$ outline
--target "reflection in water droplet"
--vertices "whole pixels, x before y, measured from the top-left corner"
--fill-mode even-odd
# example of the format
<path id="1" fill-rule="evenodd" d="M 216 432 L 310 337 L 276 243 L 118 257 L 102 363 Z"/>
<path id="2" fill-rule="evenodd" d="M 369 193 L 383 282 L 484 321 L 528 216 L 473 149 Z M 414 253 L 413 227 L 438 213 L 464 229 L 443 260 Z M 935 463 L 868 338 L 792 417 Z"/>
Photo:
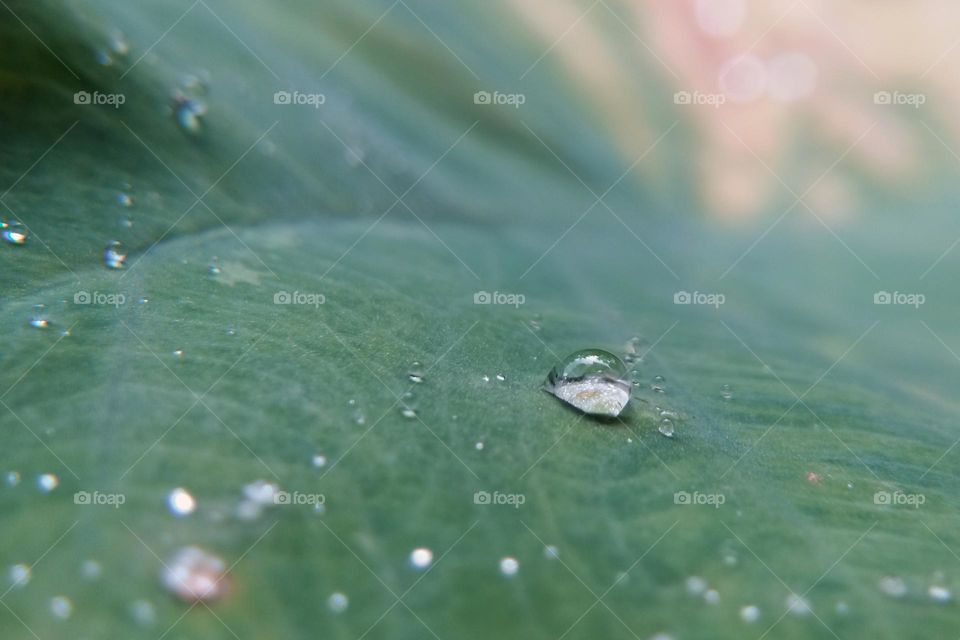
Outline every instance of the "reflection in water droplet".
<path id="1" fill-rule="evenodd" d="M 895 576 L 885 576 L 879 581 L 878 586 L 883 593 L 889 596 L 897 598 L 901 597 L 907 593 L 907 587 L 905 582 L 902 578 Z"/>
<path id="2" fill-rule="evenodd" d="M 412 551 L 410 555 L 410 562 L 413 567 L 421 570 L 429 567 L 433 560 L 433 553 L 430 549 L 421 547 Z"/>
<path id="3" fill-rule="evenodd" d="M 606 351 L 595 349 L 588 349 L 575 352 L 556 365 L 549 373 L 544 389 L 558 398 L 587 414 L 608 417 L 616 417 L 621 413 L 629 400 L 632 387 L 626 367 L 622 361 L 615 355 Z"/>
<path id="4" fill-rule="evenodd" d="M 122 269 L 124 265 L 127 255 L 120 242 L 115 240 L 108 243 L 103 254 L 104 263 L 108 268 L 117 269 Z"/>
<path id="5" fill-rule="evenodd" d="M 327 599 L 328 608 L 335 613 L 340 613 L 346 610 L 349 604 L 349 598 L 344 594 L 339 592 L 335 592 Z"/>
<path id="6" fill-rule="evenodd" d="M 659 425 L 658 430 L 661 434 L 667 437 L 674 437 L 674 426 L 672 421 L 668 418 L 664 418 Z"/>
<path id="7" fill-rule="evenodd" d="M 760 616 L 760 611 L 758 607 L 754 605 L 745 605 L 740 610 L 740 616 L 743 621 L 750 623 L 755 622 Z"/>
<path id="8" fill-rule="evenodd" d="M 56 488 L 59 484 L 59 478 L 55 474 L 49 473 L 38 476 L 37 481 L 37 485 L 40 490 L 45 493 L 48 493 Z"/>
<path id="9" fill-rule="evenodd" d="M 25 586 L 30 582 L 32 575 L 31 566 L 21 563 L 10 567 L 8 571 L 8 575 L 11 586 L 21 588 Z"/>
<path id="10" fill-rule="evenodd" d="M 70 617 L 73 612 L 73 605 L 70 599 L 64 596 L 56 596 L 50 599 L 50 611 L 56 618 L 64 620 Z"/>
<path id="11" fill-rule="evenodd" d="M 10 220 L 0 224 L 0 230 L 2 230 L 2 238 L 8 243 L 14 245 L 24 245 L 29 234 L 29 230 L 21 222 L 14 220 Z"/>
<path id="12" fill-rule="evenodd" d="M 196 499 L 185 489 L 181 487 L 173 490 L 168 494 L 167 501 L 168 508 L 172 514 L 179 517 L 191 514 L 196 510 Z"/>
<path id="13" fill-rule="evenodd" d="M 508 556 L 500 560 L 499 567 L 502 574 L 506 576 L 513 576 L 518 572 L 519 564 L 517 560 L 513 557 Z"/>
<path id="14" fill-rule="evenodd" d="M 183 600 L 189 602 L 214 600 L 223 596 L 227 591 L 226 564 L 221 558 L 196 546 L 186 546 L 177 551 L 164 566 L 161 576 L 161 582 L 166 589 Z"/>

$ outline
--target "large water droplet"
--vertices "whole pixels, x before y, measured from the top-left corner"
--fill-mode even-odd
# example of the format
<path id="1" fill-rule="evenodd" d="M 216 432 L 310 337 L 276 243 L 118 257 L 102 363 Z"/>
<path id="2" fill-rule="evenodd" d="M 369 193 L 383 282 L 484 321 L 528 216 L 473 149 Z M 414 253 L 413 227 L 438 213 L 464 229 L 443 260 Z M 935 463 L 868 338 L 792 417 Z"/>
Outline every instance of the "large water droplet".
<path id="1" fill-rule="evenodd" d="M 122 269 L 127 256 L 126 252 L 119 241 L 110 241 L 104 251 L 103 256 L 105 265 L 109 268 L 116 269 Z"/>
<path id="2" fill-rule="evenodd" d="M 632 387 L 626 366 L 616 355 L 599 349 L 589 349 L 575 352 L 556 365 L 549 373 L 544 389 L 558 398 L 587 414 L 608 417 L 616 417 L 621 413 L 629 400 Z"/>
<path id="3" fill-rule="evenodd" d="M 10 220 L 0 224 L 0 230 L 2 230 L 2 238 L 8 243 L 14 245 L 22 245 L 26 242 L 29 232 L 25 225 L 15 220 Z"/>
<path id="4" fill-rule="evenodd" d="M 664 418 L 659 425 L 658 430 L 661 434 L 667 437 L 673 437 L 675 432 L 673 422 L 668 418 Z"/>

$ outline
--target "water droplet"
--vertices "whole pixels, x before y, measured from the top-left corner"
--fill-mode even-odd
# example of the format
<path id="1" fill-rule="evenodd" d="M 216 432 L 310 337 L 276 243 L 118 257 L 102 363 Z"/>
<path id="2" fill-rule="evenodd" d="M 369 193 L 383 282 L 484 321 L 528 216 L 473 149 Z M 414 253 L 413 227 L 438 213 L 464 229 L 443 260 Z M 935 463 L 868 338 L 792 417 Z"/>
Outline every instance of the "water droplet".
<path id="1" fill-rule="evenodd" d="M 110 49 L 116 54 L 120 56 L 127 56 L 130 50 L 130 46 L 123 33 L 118 30 L 113 30 L 110 35 L 109 42 Z"/>
<path id="2" fill-rule="evenodd" d="M 233 337 L 237 334 L 236 329 L 231 326 L 227 328 L 225 332 L 227 336 Z"/>
<path id="3" fill-rule="evenodd" d="M 181 349 L 177 349 L 172 352 L 173 357 L 179 360 L 182 360 L 184 356 L 184 351 Z"/>
<path id="4" fill-rule="evenodd" d="M 327 463 L 327 459 L 325 455 L 319 454 L 315 454 L 312 458 L 312 466 L 319 468 L 324 467 Z"/>
<path id="5" fill-rule="evenodd" d="M 81 575 L 84 579 L 92 581 L 98 579 L 102 574 L 102 568 L 99 562 L 92 560 L 85 560 L 81 566 Z"/>
<path id="6" fill-rule="evenodd" d="M 318 515 L 323 515 L 326 511 L 326 505 L 322 502 L 316 502 L 313 506 L 313 511 Z"/>
<path id="7" fill-rule="evenodd" d="M 59 484 L 59 478 L 55 474 L 49 473 L 38 476 L 37 481 L 37 485 L 40 490 L 45 493 L 48 493 L 55 489 Z"/>
<path id="8" fill-rule="evenodd" d="M 29 234 L 27 227 L 20 222 L 15 220 L 10 220 L 0 224 L 0 230 L 2 230 L 2 238 L 8 243 L 14 245 L 24 245 Z"/>
<path id="9" fill-rule="evenodd" d="M 20 473 L 16 471 L 10 471 L 6 473 L 5 479 L 7 485 L 12 487 L 17 485 L 20 483 L 21 479 Z"/>
<path id="10" fill-rule="evenodd" d="M 145 627 L 153 625 L 156 621 L 156 614 L 154 606 L 148 600 L 140 599 L 131 603 L 129 607 L 129 613 L 133 620 L 138 624 Z"/>
<path id="11" fill-rule="evenodd" d="M 116 196 L 116 202 L 121 206 L 127 208 L 132 207 L 134 202 L 132 197 L 128 194 L 123 192 L 119 192 Z"/>
<path id="12" fill-rule="evenodd" d="M 52 614 L 59 619 L 64 620 L 70 617 L 73 612 L 73 605 L 70 599 L 64 596 L 56 596 L 50 599 L 49 607 Z"/>
<path id="13" fill-rule="evenodd" d="M 366 421 L 365 414 L 361 409 L 358 408 L 353 411 L 352 418 L 354 423 L 358 425 L 364 425 Z"/>
<path id="14" fill-rule="evenodd" d="M 615 354 L 596 349 L 589 349 L 575 352 L 556 365 L 549 373 L 544 389 L 558 398 L 587 414 L 608 417 L 617 417 L 629 401 L 632 388 L 626 366 Z"/>
<path id="15" fill-rule="evenodd" d="M 499 565 L 500 573 L 506 576 L 515 576 L 519 569 L 519 562 L 513 557 L 508 556 L 501 559 Z"/>
<path id="16" fill-rule="evenodd" d="M 170 492 L 167 497 L 167 504 L 170 511 L 173 515 L 180 517 L 192 514 L 196 508 L 196 500 L 185 488 L 179 487 Z"/>
<path id="17" fill-rule="evenodd" d="M 907 593 L 907 587 L 905 582 L 902 578 L 895 576 L 885 576 L 879 581 L 878 585 L 881 591 L 885 594 L 892 597 L 897 598 L 901 597 Z"/>
<path id="18" fill-rule="evenodd" d="M 485 382 L 489 382 L 490 380 L 489 376 L 483 374 L 482 379 Z"/>
<path id="19" fill-rule="evenodd" d="M 689 576 L 686 581 L 686 589 L 689 594 L 694 595 L 698 595 L 704 592 L 707 588 L 707 584 L 705 580 L 698 576 Z"/>
<path id="20" fill-rule="evenodd" d="M 740 610 L 740 617 L 745 622 L 752 623 L 759 619 L 760 615 L 760 611 L 758 607 L 754 605 L 745 605 Z"/>
<path id="21" fill-rule="evenodd" d="M 12 587 L 24 588 L 30 581 L 32 576 L 32 571 L 29 565 L 21 563 L 11 566 L 8 571 L 8 576 Z"/>
<path id="22" fill-rule="evenodd" d="M 207 107 L 205 103 L 201 101 L 188 98 L 179 93 L 174 97 L 173 107 L 173 111 L 175 119 L 179 127 L 185 132 L 191 135 L 196 135 L 202 132 L 202 118 L 207 114 Z"/>
<path id="23" fill-rule="evenodd" d="M 547 545 L 544 549 L 544 557 L 548 559 L 555 559 L 559 557 L 559 550 L 557 546 L 553 545 Z"/>
<path id="24" fill-rule="evenodd" d="M 411 391 L 407 391 L 401 395 L 400 411 L 402 416 L 408 419 L 417 418 L 415 398 L 416 400 L 415 394 Z"/>
<path id="25" fill-rule="evenodd" d="M 413 567 L 420 570 L 425 569 L 430 566 L 433 560 L 433 552 L 427 548 L 421 547 L 412 551 L 410 555 L 410 562 Z"/>
<path id="26" fill-rule="evenodd" d="M 97 63 L 103 66 L 109 66 L 113 64 L 113 59 L 107 51 L 99 49 L 95 51 L 94 56 Z"/>
<path id="27" fill-rule="evenodd" d="M 503 382 L 501 381 L 505 381 L 505 376 L 504 376 L 501 374 L 497 374 L 496 377 L 497 380 Z"/>
<path id="28" fill-rule="evenodd" d="M 650 386 L 651 390 L 657 393 L 665 393 L 666 389 L 664 376 L 660 375 L 653 376 L 652 382 Z"/>
<path id="29" fill-rule="evenodd" d="M 482 451 L 484 448 L 484 444 L 482 441 L 478 441 L 475 445 L 475 449 L 478 451 Z"/>
<path id="30" fill-rule="evenodd" d="M 178 550 L 164 566 L 161 576 L 161 582 L 166 589 L 183 600 L 189 602 L 214 600 L 223 596 L 227 589 L 226 572 L 227 568 L 225 562 L 219 557 L 196 546 L 187 546 Z"/>
<path id="31" fill-rule="evenodd" d="M 221 271 L 218 257 L 212 257 L 208 266 L 208 273 L 213 276 L 220 275 Z"/>
<path id="32" fill-rule="evenodd" d="M 800 596 L 791 593 L 786 599 L 786 604 L 790 613 L 794 615 L 805 616 L 811 612 L 810 603 Z"/>
<path id="33" fill-rule="evenodd" d="M 938 585 L 931 585 L 928 589 L 928 594 L 931 599 L 938 602 L 946 602 L 950 600 L 952 596 L 951 592 L 945 587 Z"/>
<path id="34" fill-rule="evenodd" d="M 719 592 L 713 589 L 708 589 L 703 595 L 705 602 L 709 604 L 718 604 L 720 601 L 720 596 Z"/>
<path id="35" fill-rule="evenodd" d="M 725 400 L 730 400 L 734 397 L 730 385 L 726 384 L 721 386 L 720 396 Z"/>
<path id="36" fill-rule="evenodd" d="M 32 314 L 28 321 L 29 326 L 36 328 L 48 328 L 50 324 L 49 319 L 46 313 L 46 307 L 42 303 L 34 306 Z"/>
<path id="37" fill-rule="evenodd" d="M 423 367 L 421 363 L 415 360 L 411 365 L 410 369 L 408 372 L 408 377 L 410 381 L 418 384 L 423 382 L 424 378 Z"/>
<path id="38" fill-rule="evenodd" d="M 327 599 L 328 608 L 335 613 L 340 613 L 346 610 L 349 604 L 349 600 L 347 596 L 340 592 L 335 592 Z"/>
<path id="39" fill-rule="evenodd" d="M 103 255 L 104 263 L 108 268 L 117 269 L 122 269 L 124 265 L 127 255 L 120 242 L 115 240 L 109 242 L 104 251 Z"/>
<path id="40" fill-rule="evenodd" d="M 842 601 L 838 601 L 835 606 L 835 612 L 839 615 L 846 615 L 849 611 L 849 606 L 846 602 Z"/>
<path id="41" fill-rule="evenodd" d="M 658 431 L 663 435 L 667 437 L 674 437 L 674 426 L 672 421 L 668 418 L 664 418 L 658 427 Z"/>
<path id="42" fill-rule="evenodd" d="M 267 506 L 276 504 L 276 497 L 279 493 L 279 489 L 278 485 L 262 480 L 258 480 L 244 486 L 242 490 L 246 499 L 260 506 Z"/>

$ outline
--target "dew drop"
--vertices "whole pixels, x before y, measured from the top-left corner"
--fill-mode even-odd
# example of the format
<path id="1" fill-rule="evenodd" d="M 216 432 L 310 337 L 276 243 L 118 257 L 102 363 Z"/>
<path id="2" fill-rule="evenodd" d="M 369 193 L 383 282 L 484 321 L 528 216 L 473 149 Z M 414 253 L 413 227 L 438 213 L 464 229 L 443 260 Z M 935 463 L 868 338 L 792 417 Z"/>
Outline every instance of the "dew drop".
<path id="1" fill-rule="evenodd" d="M 722 399 L 726 400 L 730 400 L 734 397 L 730 385 L 724 383 L 721 387 L 720 395 Z"/>
<path id="2" fill-rule="evenodd" d="M 402 416 L 408 419 L 412 419 L 417 417 L 415 402 L 416 398 L 412 391 L 407 391 L 401 395 L 400 411 Z"/>
<path id="3" fill-rule="evenodd" d="M 410 562 L 413 567 L 419 570 L 423 570 L 430 566 L 433 560 L 433 552 L 427 548 L 422 547 L 413 550 L 410 555 Z"/>
<path id="4" fill-rule="evenodd" d="M 242 490 L 246 499 L 260 506 L 268 506 L 276 503 L 276 498 L 279 493 L 279 489 L 278 485 L 262 480 L 258 480 L 244 486 Z"/>
<path id="5" fill-rule="evenodd" d="M 126 252 L 120 242 L 115 240 L 109 242 L 104 250 L 103 257 L 105 265 L 109 268 L 114 269 L 122 269 L 127 256 Z"/>
<path id="6" fill-rule="evenodd" d="M 479 441 L 475 443 L 475 448 L 478 452 L 483 450 L 485 445 L 482 441 Z"/>
<path id="7" fill-rule="evenodd" d="M 551 370 L 543 388 L 561 400 L 587 414 L 606 417 L 617 417 L 629 401 L 632 388 L 626 366 L 617 356 L 606 351 L 596 349 L 580 350 L 569 355 Z"/>
<path id="8" fill-rule="evenodd" d="M 55 474 L 49 473 L 38 476 L 37 483 L 38 488 L 44 493 L 48 493 L 54 490 L 59 484 L 59 478 Z"/>
<path id="9" fill-rule="evenodd" d="M 49 607 L 52 614 L 57 618 L 63 620 L 67 619 L 73 614 L 73 604 L 70 599 L 64 596 L 56 596 L 50 599 Z"/>
<path id="10" fill-rule="evenodd" d="M 499 565 L 500 573 L 509 577 L 516 575 L 519 569 L 519 562 L 513 557 L 508 556 L 501 559 Z"/>
<path id="11" fill-rule="evenodd" d="M 209 274 L 213 276 L 217 276 L 221 274 L 221 269 L 218 257 L 214 256 L 210 261 L 207 269 Z"/>
<path id="12" fill-rule="evenodd" d="M 483 374 L 482 379 L 485 382 L 489 382 L 490 380 L 489 376 Z"/>
<path id="13" fill-rule="evenodd" d="M 184 601 L 190 602 L 215 600 L 223 596 L 227 589 L 226 578 L 226 564 L 221 558 L 196 546 L 186 546 L 177 551 L 164 566 L 161 576 L 161 582 L 166 589 Z"/>
<path id="14" fill-rule="evenodd" d="M 202 130 L 202 120 L 207 112 L 207 107 L 205 103 L 199 100 L 195 100 L 178 93 L 174 98 L 173 107 L 173 113 L 176 121 L 181 130 L 191 135 L 198 135 Z"/>
<path id="15" fill-rule="evenodd" d="M 111 32 L 109 39 L 109 45 L 111 50 L 116 54 L 123 57 L 127 56 L 130 51 L 130 46 L 123 33 L 118 30 L 115 30 Z"/>
<path id="16" fill-rule="evenodd" d="M 177 349 L 172 352 L 173 357 L 181 361 L 184 357 L 184 351 L 181 349 Z"/>
<path id="17" fill-rule="evenodd" d="M 329 609 L 335 613 L 340 613 L 346 610 L 349 604 L 349 600 L 347 596 L 340 592 L 335 592 L 328 598 L 327 603 Z"/>
<path id="18" fill-rule="evenodd" d="M 315 454 L 312 458 L 312 465 L 317 468 L 323 468 L 327 463 L 327 459 L 325 455 L 319 454 Z"/>
<path id="19" fill-rule="evenodd" d="M 34 306 L 32 314 L 28 321 L 29 327 L 44 329 L 49 327 L 50 323 L 48 316 L 46 314 L 46 307 L 42 303 Z"/>
<path id="20" fill-rule="evenodd" d="M 505 376 L 501 374 L 497 374 L 496 377 L 497 380 L 503 382 L 501 381 L 505 381 Z"/>
<path id="21" fill-rule="evenodd" d="M 664 418 L 660 423 L 658 427 L 658 432 L 665 436 L 672 438 L 674 435 L 674 426 L 672 421 L 668 418 Z"/>
<path id="22" fill-rule="evenodd" d="M 938 585 L 931 585 L 928 589 L 928 594 L 931 599 L 938 602 L 946 602 L 950 600 L 952 596 L 951 592 L 945 587 Z"/>
<path id="23" fill-rule="evenodd" d="M 408 377 L 411 382 L 419 384 L 423 382 L 424 378 L 423 366 L 420 362 L 414 361 L 411 366 L 408 372 Z"/>
<path id="24" fill-rule="evenodd" d="M 196 508 L 196 499 L 185 488 L 179 487 L 170 492 L 167 497 L 167 504 L 168 508 L 173 515 L 180 517 L 192 514 Z"/>
<path id="25" fill-rule="evenodd" d="M 12 587 L 23 588 L 30 582 L 32 575 L 32 571 L 29 565 L 21 563 L 11 566 L 8 571 L 8 576 Z"/>
<path id="26" fill-rule="evenodd" d="M 21 479 L 20 473 L 16 471 L 8 471 L 5 476 L 6 484 L 11 487 L 16 486 L 20 483 Z"/>
<path id="27" fill-rule="evenodd" d="M 714 589 L 708 589 L 703 595 L 705 602 L 712 605 L 720 603 L 720 596 L 719 592 Z"/>
<path id="28" fill-rule="evenodd" d="M 156 621 L 156 614 L 154 606 L 148 600 L 140 599 L 131 603 L 128 610 L 131 617 L 138 625 L 145 627 L 152 626 Z"/>
<path id="29" fill-rule="evenodd" d="M 759 619 L 760 615 L 760 611 L 758 607 L 754 605 L 745 605 L 740 610 L 740 617 L 745 622 L 752 623 Z"/>
<path id="30" fill-rule="evenodd" d="M 898 598 L 904 596 L 907 592 L 907 587 L 905 582 L 902 578 L 895 576 L 885 576 L 879 581 L 878 586 L 883 593 L 891 597 Z"/>
<path id="31" fill-rule="evenodd" d="M 83 578 L 90 581 L 97 580 L 102 574 L 102 568 L 99 562 L 92 560 L 87 560 L 82 563 L 80 573 Z"/>
<path id="32" fill-rule="evenodd" d="M 14 245 L 24 245 L 29 234 L 27 227 L 20 222 L 15 220 L 10 220 L 0 224 L 0 234 L 7 243 Z"/>
<path id="33" fill-rule="evenodd" d="M 786 599 L 786 603 L 789 613 L 799 616 L 805 616 L 811 612 L 810 603 L 800 596 L 791 593 Z"/>
<path id="34" fill-rule="evenodd" d="M 119 192 L 116 196 L 116 202 L 121 206 L 127 208 L 132 207 L 134 202 L 132 196 L 124 192 Z"/>
<path id="35" fill-rule="evenodd" d="M 705 580 L 698 576 L 689 576 L 686 581 L 686 589 L 689 594 L 694 595 L 698 595 L 704 592 L 707 588 L 707 584 Z"/>

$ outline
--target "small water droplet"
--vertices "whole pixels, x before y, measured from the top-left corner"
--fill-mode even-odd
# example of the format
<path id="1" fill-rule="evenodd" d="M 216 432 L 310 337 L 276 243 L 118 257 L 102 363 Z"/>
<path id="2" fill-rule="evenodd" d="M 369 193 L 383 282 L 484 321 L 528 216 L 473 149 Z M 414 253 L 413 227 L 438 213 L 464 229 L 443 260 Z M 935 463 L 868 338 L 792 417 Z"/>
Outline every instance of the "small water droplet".
<path id="1" fill-rule="evenodd" d="M 70 617 L 73 612 L 73 605 L 70 599 L 65 596 L 56 596 L 51 599 L 49 605 L 51 613 L 58 619 L 64 620 Z"/>
<path id="2" fill-rule="evenodd" d="M 402 394 L 400 400 L 401 400 L 400 409 L 402 416 L 408 419 L 412 419 L 417 417 L 416 408 L 416 399 L 415 394 L 411 391 L 407 391 Z"/>
<path id="3" fill-rule="evenodd" d="M 557 546 L 553 545 L 546 545 L 544 549 L 544 557 L 548 559 L 555 559 L 559 557 L 559 550 Z"/>
<path id="4" fill-rule="evenodd" d="M 485 382 L 489 382 L 490 380 L 489 376 L 483 374 L 482 379 Z"/>
<path id="5" fill-rule="evenodd" d="M 38 476 L 37 481 L 37 485 L 40 490 L 45 493 L 48 493 L 54 490 L 59 484 L 59 478 L 55 474 L 49 473 Z"/>
<path id="6" fill-rule="evenodd" d="M 180 517 L 192 514 L 196 508 L 196 500 L 185 488 L 179 487 L 170 492 L 167 497 L 167 504 L 168 508 L 173 515 Z"/>
<path id="7" fill-rule="evenodd" d="M 177 349 L 172 352 L 172 356 L 177 359 L 181 361 L 184 357 L 184 351 L 181 349 Z"/>
<path id="8" fill-rule="evenodd" d="M 946 602 L 950 600 L 952 596 L 951 592 L 946 587 L 939 585 L 931 585 L 928 589 L 928 594 L 931 599 L 938 602 Z"/>
<path id="9" fill-rule="evenodd" d="M 587 414 L 608 417 L 617 417 L 629 401 L 632 388 L 626 366 L 617 356 L 606 351 L 595 349 L 588 349 L 575 352 L 556 365 L 549 373 L 544 389 L 563 401 Z"/>
<path id="10" fill-rule="evenodd" d="M 319 468 L 324 467 L 327 463 L 327 459 L 325 455 L 319 454 L 315 454 L 312 458 L 312 466 Z"/>
<path id="11" fill-rule="evenodd" d="M 340 613 L 346 610 L 349 604 L 349 600 L 347 596 L 340 592 L 335 592 L 328 598 L 327 603 L 329 609 L 335 613 Z"/>
<path id="12" fill-rule="evenodd" d="M 718 604 L 720 601 L 720 596 L 719 592 L 714 589 L 710 589 L 705 591 L 703 595 L 705 602 L 709 604 Z"/>
<path id="13" fill-rule="evenodd" d="M 421 363 L 415 360 L 411 365 L 411 366 L 408 372 L 408 377 L 410 381 L 418 384 L 423 382 L 424 378 L 423 367 Z"/>
<path id="14" fill-rule="evenodd" d="M 106 50 L 99 49 L 94 52 L 94 57 L 97 63 L 103 66 L 108 66 L 112 65 L 113 61 L 112 57 L 110 55 Z"/>
<path id="15" fill-rule="evenodd" d="M 892 597 L 897 598 L 904 596 L 907 592 L 907 587 L 905 581 L 901 578 L 897 576 L 885 576 L 879 581 L 878 585 L 881 591 L 885 594 Z"/>
<path id="16" fill-rule="evenodd" d="M 268 506 L 276 504 L 276 498 L 279 493 L 279 488 L 277 484 L 262 480 L 258 480 L 244 486 L 242 489 L 243 494 L 246 499 L 256 504 L 263 506 Z"/>
<path id="17" fill-rule="evenodd" d="M 10 220 L 0 223 L 0 231 L 4 240 L 8 243 L 14 245 L 23 245 L 26 241 L 29 234 L 27 227 L 20 222 L 15 220 Z"/>
<path id="18" fill-rule="evenodd" d="M 786 599 L 786 604 L 790 613 L 794 615 L 801 616 L 808 615 L 811 611 L 810 603 L 800 596 L 791 593 Z"/>
<path id="19" fill-rule="evenodd" d="M 835 612 L 839 615 L 846 615 L 849 611 L 849 606 L 846 602 L 842 601 L 838 601 L 835 606 Z"/>
<path id="20" fill-rule="evenodd" d="M 84 579 L 92 581 L 98 579 L 102 574 L 102 568 L 99 562 L 92 560 L 85 560 L 81 566 L 81 575 Z"/>
<path id="21" fill-rule="evenodd" d="M 500 573 L 509 577 L 516 575 L 519 569 L 519 564 L 516 558 L 508 556 L 501 559 L 499 565 Z"/>
<path id="22" fill-rule="evenodd" d="M 658 431 L 663 435 L 667 437 L 674 437 L 674 426 L 672 421 L 668 418 L 664 418 L 660 423 L 658 427 Z"/>
<path id="23" fill-rule="evenodd" d="M 419 570 L 425 569 L 430 566 L 433 560 L 433 552 L 427 548 L 422 547 L 413 550 L 410 555 L 410 562 L 413 567 Z"/>
<path id="24" fill-rule="evenodd" d="M 109 242 L 104 251 L 103 255 L 104 263 L 108 268 L 117 269 L 122 269 L 127 256 L 126 252 L 120 242 L 115 240 Z"/>
<path id="25" fill-rule="evenodd" d="M 110 33 L 109 42 L 110 49 L 116 54 L 123 57 L 127 56 L 130 50 L 130 46 L 123 33 L 118 30 L 114 30 Z"/>
<path id="26" fill-rule="evenodd" d="M 173 107 L 173 111 L 175 119 L 179 127 L 185 132 L 191 135 L 196 135 L 201 133 L 203 127 L 202 120 L 207 112 L 207 105 L 202 101 L 189 98 L 179 93 L 174 97 Z"/>
<path id="27" fill-rule="evenodd" d="M 221 558 L 197 546 L 187 546 L 178 550 L 163 567 L 161 582 L 166 589 L 183 600 L 189 602 L 214 600 L 224 596 L 228 587 L 226 577 L 227 566 Z"/>
<path id="28" fill-rule="evenodd" d="M 758 607 L 754 605 L 745 605 L 740 610 L 740 617 L 745 622 L 752 623 L 759 619 L 760 615 L 760 611 Z"/>
<path id="29" fill-rule="evenodd" d="M 156 621 L 156 614 L 154 606 L 148 600 L 140 599 L 131 603 L 129 607 L 129 613 L 132 619 L 139 625 L 145 627 L 152 626 Z"/>
<path id="30" fill-rule="evenodd" d="M 20 483 L 21 479 L 20 473 L 16 471 L 10 471 L 6 473 L 5 478 L 6 484 L 11 487 L 16 486 Z"/>
<path id="31" fill-rule="evenodd" d="M 655 393 L 665 393 L 666 389 L 665 382 L 665 377 L 661 375 L 657 375 L 653 377 L 650 387 Z"/>
<path id="32" fill-rule="evenodd" d="M 478 451 L 482 451 L 484 448 L 484 443 L 481 441 L 479 441 L 475 443 L 475 449 Z"/>
<path id="33" fill-rule="evenodd" d="M 30 566 L 21 562 L 10 567 L 8 571 L 8 576 L 12 587 L 23 588 L 30 582 L 32 575 L 32 571 Z"/>
<path id="34" fill-rule="evenodd" d="M 502 374 L 497 374 L 496 377 L 497 380 L 503 382 L 501 381 L 505 381 L 505 376 Z"/>
<path id="35" fill-rule="evenodd" d="M 43 329 L 48 328 L 50 324 L 49 319 L 46 313 L 46 307 L 42 303 L 34 306 L 32 314 L 28 321 L 30 327 Z"/>
<path id="36" fill-rule="evenodd" d="M 231 327 L 227 327 L 226 332 L 225 330 L 226 335 L 231 337 L 236 336 L 237 333 L 234 327 L 230 326 Z"/>
<path id="37" fill-rule="evenodd" d="M 686 581 L 686 589 L 689 594 L 694 595 L 698 595 L 704 592 L 707 588 L 707 584 L 705 580 L 698 576 L 689 576 Z"/>
<path id="38" fill-rule="evenodd" d="M 721 386 L 720 396 L 725 400 L 731 400 L 734 396 L 730 386 L 731 385 L 725 384 Z"/>
<path id="39" fill-rule="evenodd" d="M 128 208 L 133 206 L 134 202 L 133 198 L 128 194 L 124 192 L 118 192 L 115 198 L 117 203 L 118 204 L 123 207 Z"/>
<path id="40" fill-rule="evenodd" d="M 208 273 L 213 276 L 218 276 L 221 272 L 221 268 L 219 262 L 219 258 L 215 256 L 212 257 L 208 266 Z"/>

